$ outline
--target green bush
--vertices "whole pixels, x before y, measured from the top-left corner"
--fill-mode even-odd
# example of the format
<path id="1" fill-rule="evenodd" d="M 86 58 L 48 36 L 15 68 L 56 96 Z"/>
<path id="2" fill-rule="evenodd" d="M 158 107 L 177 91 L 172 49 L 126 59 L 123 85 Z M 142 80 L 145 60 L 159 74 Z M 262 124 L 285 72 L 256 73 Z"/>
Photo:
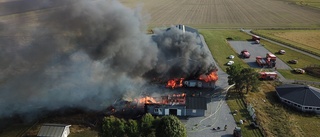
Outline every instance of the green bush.
<path id="1" fill-rule="evenodd" d="M 186 132 L 186 128 L 185 127 L 177 117 L 175 116 L 169 115 L 171 116 L 166 116 L 162 117 L 156 129 L 156 136 L 159 137 L 185 137 L 187 136 Z"/>

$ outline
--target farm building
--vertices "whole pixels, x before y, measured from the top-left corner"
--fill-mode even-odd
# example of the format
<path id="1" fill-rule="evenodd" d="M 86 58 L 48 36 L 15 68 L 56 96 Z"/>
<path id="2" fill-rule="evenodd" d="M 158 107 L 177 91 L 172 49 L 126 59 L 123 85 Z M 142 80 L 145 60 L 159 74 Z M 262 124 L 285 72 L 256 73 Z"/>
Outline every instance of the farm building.
<path id="1" fill-rule="evenodd" d="M 72 125 L 58 124 L 45 124 L 43 125 L 42 125 L 39 132 L 38 133 L 37 137 L 67 137 L 70 133 L 70 129 L 68 128 Z"/>
<path id="2" fill-rule="evenodd" d="M 315 88 L 315 87 L 303 85 L 286 84 L 284 85 L 279 86 L 276 88 L 276 92 L 281 101 L 287 105 L 291 106 L 295 108 L 304 112 L 314 112 L 320 114 L 320 89 Z"/>
<path id="3" fill-rule="evenodd" d="M 205 114 L 205 110 L 207 110 L 206 98 L 202 97 L 195 97 L 183 96 L 177 95 L 179 96 L 169 96 L 161 99 L 164 99 L 159 103 L 155 103 L 145 104 L 145 111 L 146 113 L 150 113 L 153 115 L 161 116 L 168 115 L 174 115 L 184 117 L 189 117 L 204 116 Z"/>

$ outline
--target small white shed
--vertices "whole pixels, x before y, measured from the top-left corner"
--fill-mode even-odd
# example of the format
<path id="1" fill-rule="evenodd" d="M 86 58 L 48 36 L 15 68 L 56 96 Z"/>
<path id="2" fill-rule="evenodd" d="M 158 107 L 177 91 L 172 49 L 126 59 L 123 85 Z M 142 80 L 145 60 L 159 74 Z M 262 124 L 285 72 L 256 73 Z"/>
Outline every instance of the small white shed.
<path id="1" fill-rule="evenodd" d="M 58 124 L 52 124 L 46 123 L 48 124 L 43 124 L 41 127 L 39 132 L 38 133 L 37 137 L 67 137 L 70 133 L 70 129 L 68 128 L 72 125 Z"/>

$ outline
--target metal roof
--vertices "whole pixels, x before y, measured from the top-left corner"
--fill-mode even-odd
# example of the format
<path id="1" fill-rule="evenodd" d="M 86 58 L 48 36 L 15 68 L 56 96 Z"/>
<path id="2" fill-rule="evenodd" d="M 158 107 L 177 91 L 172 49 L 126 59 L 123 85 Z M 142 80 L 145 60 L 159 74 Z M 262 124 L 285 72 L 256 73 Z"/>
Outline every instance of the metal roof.
<path id="1" fill-rule="evenodd" d="M 60 137 L 62 136 L 65 129 L 71 126 L 72 125 L 58 124 L 45 124 L 41 126 L 40 131 L 39 131 L 37 136 L 40 137 Z"/>
<path id="2" fill-rule="evenodd" d="M 315 88 L 315 87 L 303 85 L 286 84 L 284 85 L 278 86 L 276 89 L 277 94 L 282 98 L 286 99 L 304 106 L 311 106 L 320 107 L 320 89 Z"/>
<path id="3" fill-rule="evenodd" d="M 187 97 L 186 100 L 186 108 L 189 109 L 200 109 L 207 110 L 207 105 L 206 98 L 204 97 Z"/>

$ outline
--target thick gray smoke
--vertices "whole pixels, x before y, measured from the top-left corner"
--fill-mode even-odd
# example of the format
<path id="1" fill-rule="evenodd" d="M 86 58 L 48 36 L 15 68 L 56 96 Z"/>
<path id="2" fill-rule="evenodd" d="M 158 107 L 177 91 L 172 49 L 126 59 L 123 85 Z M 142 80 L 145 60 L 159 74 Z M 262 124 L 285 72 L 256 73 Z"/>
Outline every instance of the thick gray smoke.
<path id="1" fill-rule="evenodd" d="M 199 77 L 199 75 L 207 73 L 213 69 L 215 69 L 212 58 L 209 51 L 204 48 L 200 38 L 196 33 L 187 32 L 189 31 L 184 32 L 176 27 L 173 26 L 165 31 L 157 29 L 155 30 L 155 34 L 153 37 L 153 39 L 157 44 L 159 50 L 158 57 L 158 61 L 156 67 L 151 71 L 146 74 L 146 76 L 159 78 L 163 80 L 166 80 L 174 78 L 189 78 L 193 79 Z"/>
<path id="2" fill-rule="evenodd" d="M 81 107 L 96 110 L 102 109 L 109 105 L 116 99 L 122 97 L 126 94 L 138 95 L 145 86 L 147 82 L 154 78 L 161 78 L 168 79 L 176 77 L 189 77 L 204 73 L 212 66 L 208 55 L 199 44 L 195 34 L 181 31 L 174 27 L 169 30 L 157 30 L 153 38 L 145 34 L 143 17 L 137 12 L 123 6 L 115 0 L 98 0 L 92 1 L 81 0 L 71 3 L 67 2 L 62 6 L 52 9 L 43 15 L 39 15 L 33 29 L 15 29 L 29 26 L 22 22 L 12 23 L 3 21 L 0 25 L 1 31 L 5 31 L 10 36 L 6 36 L 1 32 L 0 59 L 0 117 L 23 113 L 35 112 L 42 109 L 51 110 L 67 107 Z"/>

